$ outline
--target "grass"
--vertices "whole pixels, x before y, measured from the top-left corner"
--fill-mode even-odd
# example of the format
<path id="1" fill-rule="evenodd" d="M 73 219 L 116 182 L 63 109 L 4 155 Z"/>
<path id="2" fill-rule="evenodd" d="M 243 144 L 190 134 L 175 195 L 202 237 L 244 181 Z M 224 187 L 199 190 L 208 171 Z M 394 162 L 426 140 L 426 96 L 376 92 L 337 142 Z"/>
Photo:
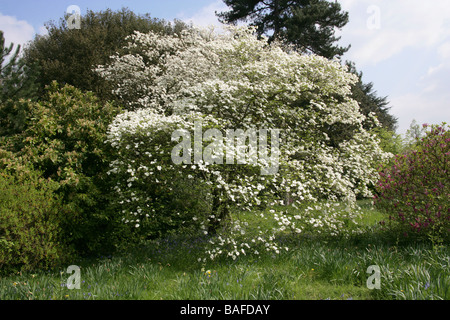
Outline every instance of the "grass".
<path id="1" fill-rule="evenodd" d="M 363 222 L 371 231 L 351 239 L 329 239 L 306 236 L 288 240 L 292 249 L 275 256 L 269 253 L 241 256 L 235 261 L 223 259 L 205 264 L 197 260 L 202 254 L 202 245 L 205 239 L 176 235 L 135 248 L 114 256 L 85 259 L 73 263 L 81 267 L 81 290 L 69 290 L 66 284 L 69 274 L 64 270 L 30 273 L 19 273 L 0 278 L 0 299 L 75 300 L 243 300 L 314 300 L 322 299 L 343 300 L 401 299 L 414 300 L 450 299 L 450 262 L 448 246 L 436 247 L 429 243 L 402 243 L 373 231 L 373 227 L 383 216 L 368 203 L 362 203 L 367 218 Z M 367 288 L 367 267 L 377 264 L 381 270 L 381 290 Z"/>

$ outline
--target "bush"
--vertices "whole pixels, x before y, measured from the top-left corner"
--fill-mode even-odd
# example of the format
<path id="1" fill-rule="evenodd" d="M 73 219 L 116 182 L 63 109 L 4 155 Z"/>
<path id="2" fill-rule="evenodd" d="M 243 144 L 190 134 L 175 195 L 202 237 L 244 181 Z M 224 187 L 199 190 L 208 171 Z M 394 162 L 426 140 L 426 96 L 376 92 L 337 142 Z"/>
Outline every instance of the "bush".
<path id="1" fill-rule="evenodd" d="M 16 173 L 12 174 L 3 169 L 0 174 L 0 272 L 5 273 L 20 270 L 34 270 L 38 268 L 51 268 L 66 261 L 70 255 L 68 248 L 64 245 L 64 241 L 62 237 L 61 222 L 64 216 L 64 207 L 54 192 L 58 187 L 56 183 L 39 178 L 38 173 L 30 171 L 28 176 L 23 176 Z"/>
<path id="2" fill-rule="evenodd" d="M 10 163 L 27 163 L 36 170 L 42 173 L 43 178 L 50 179 L 58 184 L 56 192 L 61 198 L 68 210 L 64 221 L 63 230 L 66 237 L 79 253 L 89 253 L 104 247 L 109 240 L 114 238 L 111 233 L 115 232 L 113 212 L 109 206 L 109 187 L 106 178 L 106 171 L 108 167 L 108 145 L 105 144 L 107 126 L 118 112 L 119 108 L 109 103 L 102 103 L 92 92 L 84 92 L 72 86 L 66 85 L 61 87 L 54 81 L 47 89 L 47 95 L 40 102 L 20 101 L 21 105 L 26 104 L 27 116 L 27 125 L 25 130 L 5 139 L 4 148 L 14 153 L 14 157 L 10 158 Z"/>
<path id="3" fill-rule="evenodd" d="M 378 127 L 373 130 L 377 136 L 380 140 L 380 146 L 383 151 L 394 154 L 394 155 L 399 154 L 405 149 L 403 145 L 403 143 L 401 135 L 397 134 L 393 131 L 390 131 L 386 129 L 381 127 Z"/>
<path id="4" fill-rule="evenodd" d="M 115 148 L 115 159 L 111 162 L 108 174 L 114 183 L 115 196 L 113 202 L 117 209 L 115 214 L 120 215 L 123 222 L 132 229 L 133 240 L 145 238 L 157 238 L 171 232 L 178 231 L 182 228 L 186 231 L 194 225 L 198 225 L 211 211 L 209 202 L 205 199 L 210 188 L 199 179 L 194 170 L 190 170 L 191 166 L 184 166 L 186 170 L 175 170 L 171 157 L 171 150 L 177 144 L 171 140 L 171 134 L 182 121 L 177 117 L 168 117 L 155 123 L 149 123 L 142 119 L 137 120 L 132 113 L 126 112 L 115 119 L 111 125 L 107 141 Z M 116 130 L 115 125 L 119 125 L 124 130 L 120 135 L 120 139 L 116 139 Z M 144 127 L 136 132 L 134 128 L 135 121 L 139 121 Z M 128 125 L 132 126 L 125 130 Z"/>
<path id="5" fill-rule="evenodd" d="M 448 237 L 450 230 L 450 185 L 449 181 L 450 155 L 450 132 L 445 123 L 440 126 L 432 126 L 423 139 L 417 141 L 416 149 L 403 154 L 397 155 L 392 164 L 379 171 L 380 179 L 376 187 L 378 194 L 374 199 L 377 206 L 386 210 L 389 214 L 390 226 L 400 230 L 407 235 L 412 234 L 441 238 Z"/>

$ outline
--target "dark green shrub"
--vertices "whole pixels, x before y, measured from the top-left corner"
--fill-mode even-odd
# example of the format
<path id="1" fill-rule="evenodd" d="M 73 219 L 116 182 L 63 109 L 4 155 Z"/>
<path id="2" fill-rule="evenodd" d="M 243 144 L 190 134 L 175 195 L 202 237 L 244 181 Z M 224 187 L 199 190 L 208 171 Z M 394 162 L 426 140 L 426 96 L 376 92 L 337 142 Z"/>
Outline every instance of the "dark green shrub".
<path id="1" fill-rule="evenodd" d="M 31 270 L 52 268 L 66 261 L 70 256 L 70 251 L 64 244 L 64 240 L 62 236 L 61 223 L 64 213 L 64 208 L 60 200 L 53 192 L 59 187 L 56 183 L 40 178 L 36 172 L 28 171 L 28 176 L 22 175 L 18 172 L 13 174 L 1 169 L 0 174 L 0 272 L 5 273 L 20 270 Z"/>
<path id="2" fill-rule="evenodd" d="M 66 17 L 61 17 L 59 21 L 49 21 L 46 25 L 48 35 L 43 36 L 37 35 L 24 50 L 24 57 L 27 65 L 39 67 L 40 72 L 37 78 L 39 85 L 39 92 L 41 96 L 45 92 L 44 87 L 55 80 L 61 83 L 69 84 L 83 91 L 91 91 L 103 101 L 109 101 L 116 98 L 112 93 L 113 87 L 93 71 L 97 66 L 107 63 L 111 56 L 121 51 L 128 42 L 127 37 L 135 31 L 146 33 L 152 31 L 164 34 L 177 34 L 189 26 L 178 20 L 170 22 L 152 17 L 148 14 L 138 15 L 126 8 L 115 11 L 109 9 L 96 12 L 89 10 L 81 16 L 81 29 L 77 30 L 68 29 Z"/>
<path id="3" fill-rule="evenodd" d="M 61 87 L 54 81 L 47 89 L 47 95 L 40 102 L 24 101 L 19 102 L 27 105 L 28 119 L 26 129 L 22 132 L 6 138 L 3 147 L 14 154 L 10 162 L 15 164 L 26 163 L 36 170 L 42 173 L 43 178 L 56 182 L 59 187 L 54 191 L 60 196 L 67 210 L 62 225 L 64 235 L 68 242 L 80 253 L 89 253 L 113 246 L 109 241 L 114 238 L 112 233 L 116 232 L 114 213 L 109 206 L 109 185 L 106 179 L 106 171 L 108 167 L 108 147 L 105 143 L 107 126 L 119 111 L 118 107 L 111 104 L 101 102 L 92 92 L 84 92 L 72 86 L 66 85 Z"/>

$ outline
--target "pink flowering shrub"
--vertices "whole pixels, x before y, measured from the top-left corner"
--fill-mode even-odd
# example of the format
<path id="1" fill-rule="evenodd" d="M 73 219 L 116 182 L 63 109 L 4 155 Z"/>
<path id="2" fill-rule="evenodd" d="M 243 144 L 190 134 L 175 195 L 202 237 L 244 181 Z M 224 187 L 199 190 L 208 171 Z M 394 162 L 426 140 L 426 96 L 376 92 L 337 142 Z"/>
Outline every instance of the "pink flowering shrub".
<path id="1" fill-rule="evenodd" d="M 449 126 L 444 123 L 443 125 L 423 126 L 430 129 L 424 138 L 417 141 L 415 149 L 399 155 L 387 166 L 381 169 L 379 173 L 380 178 L 376 186 L 377 194 L 375 198 L 375 204 L 386 211 L 389 215 L 390 226 L 399 228 L 406 235 L 415 234 L 448 238 L 450 233 L 450 135 Z"/>

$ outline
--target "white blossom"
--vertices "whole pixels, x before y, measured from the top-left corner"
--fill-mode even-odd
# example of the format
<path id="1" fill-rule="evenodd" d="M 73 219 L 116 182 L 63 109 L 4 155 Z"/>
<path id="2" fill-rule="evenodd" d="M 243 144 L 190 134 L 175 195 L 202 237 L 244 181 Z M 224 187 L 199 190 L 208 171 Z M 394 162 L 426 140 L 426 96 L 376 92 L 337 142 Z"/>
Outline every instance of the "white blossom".
<path id="1" fill-rule="evenodd" d="M 165 186 L 172 191 L 171 182 L 164 179 L 165 172 L 177 172 L 191 181 L 219 190 L 223 197 L 244 211 L 253 211 L 255 205 L 284 205 L 285 199 L 279 195 L 290 195 L 296 213 L 280 212 L 271 207 L 260 219 L 274 218 L 277 222 L 275 230 L 259 230 L 261 236 L 249 242 L 255 245 L 262 242 L 268 250 L 279 252 L 273 232 L 290 232 L 296 234 L 312 230 L 336 234 L 344 231 L 344 221 L 355 224 L 360 211 L 355 204 L 357 195 L 371 196 L 369 186 L 376 177 L 375 163 L 390 156 L 381 151 L 374 134 L 365 130 L 363 124 L 368 121 L 378 122 L 372 118 L 362 115 L 357 102 L 351 98 L 351 87 L 358 79 L 338 62 L 314 55 L 303 55 L 293 51 L 285 51 L 275 43 L 269 45 L 266 39 L 255 38 L 253 28 L 228 26 L 223 33 L 215 33 L 210 30 L 192 28 L 172 37 L 151 32 L 147 34 L 136 32 L 131 36 L 123 54 L 112 56 L 110 65 L 98 66 L 96 70 L 100 75 L 114 84 L 114 93 L 125 101 L 127 110 L 117 116 L 108 128 L 107 142 L 116 150 L 116 157 L 110 164 L 108 174 L 120 177 L 116 190 L 118 203 L 130 213 L 136 213 L 136 217 L 152 219 L 144 210 L 129 209 L 132 202 L 126 192 L 144 184 Z M 239 165 L 213 164 L 202 157 L 195 163 L 195 122 L 201 121 L 204 129 L 221 128 L 224 135 L 229 128 L 247 130 L 252 128 L 280 130 L 279 171 L 269 176 L 262 176 L 259 169 L 270 165 L 266 157 L 258 157 L 255 162 Z M 240 252 L 234 246 L 249 234 L 248 227 L 235 218 L 228 231 L 216 242 L 222 249 L 215 249 L 207 256 L 214 257 L 222 253 L 236 259 Z M 329 144 L 332 131 L 324 130 L 338 124 L 353 128 L 351 137 L 337 146 Z M 186 161 L 177 166 L 171 161 L 170 154 L 182 138 L 191 136 L 191 141 L 186 150 Z M 207 235 L 205 223 L 213 217 L 192 217 L 191 224 L 201 222 L 200 228 Z M 229 147 L 227 155 L 231 158 L 243 153 L 238 147 Z M 134 201 L 144 207 L 148 202 L 135 196 Z M 349 210 L 343 210 L 338 206 L 344 200 L 348 205 Z M 179 132 L 176 139 L 172 141 L 172 133 Z M 210 143 L 204 142 L 202 148 L 207 147 Z"/>

